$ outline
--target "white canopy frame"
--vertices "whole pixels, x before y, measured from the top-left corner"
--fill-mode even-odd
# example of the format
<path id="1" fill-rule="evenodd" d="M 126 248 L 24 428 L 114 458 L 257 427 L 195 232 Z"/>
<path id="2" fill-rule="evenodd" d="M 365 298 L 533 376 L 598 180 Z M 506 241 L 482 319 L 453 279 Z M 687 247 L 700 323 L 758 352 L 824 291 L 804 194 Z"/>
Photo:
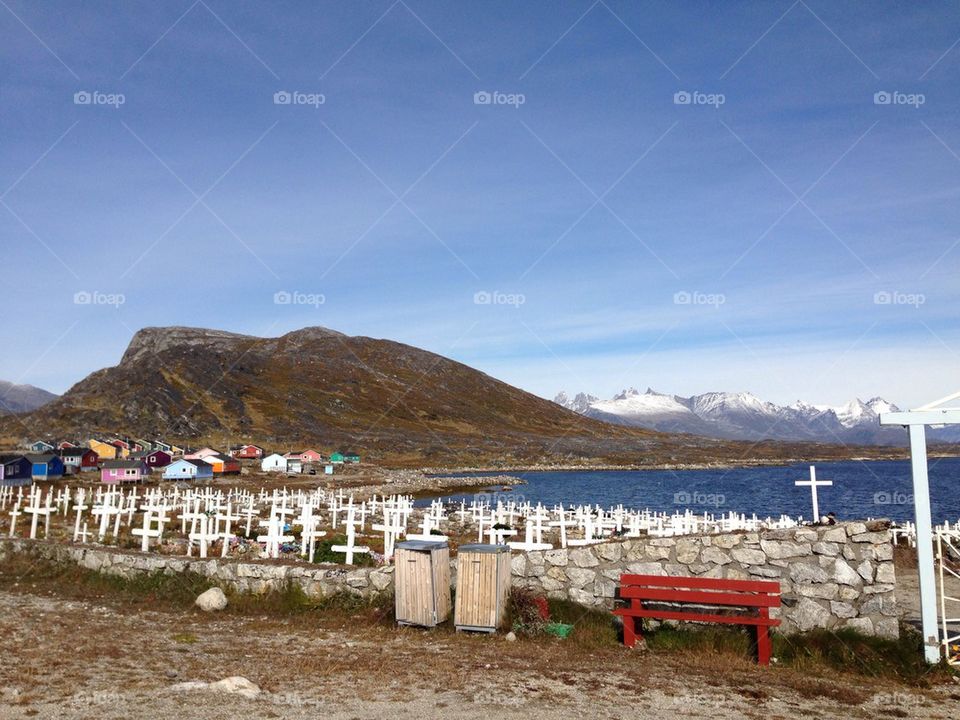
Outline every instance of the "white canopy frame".
<path id="1" fill-rule="evenodd" d="M 960 407 L 940 407 L 960 398 L 960 391 L 916 409 L 902 412 L 881 413 L 879 420 L 881 425 L 899 425 L 908 429 L 910 442 L 915 516 L 922 628 L 925 660 L 932 665 L 940 661 L 942 645 L 939 636 L 937 604 L 937 589 L 933 546 L 934 540 L 931 515 L 926 438 L 926 427 L 960 423 Z"/>

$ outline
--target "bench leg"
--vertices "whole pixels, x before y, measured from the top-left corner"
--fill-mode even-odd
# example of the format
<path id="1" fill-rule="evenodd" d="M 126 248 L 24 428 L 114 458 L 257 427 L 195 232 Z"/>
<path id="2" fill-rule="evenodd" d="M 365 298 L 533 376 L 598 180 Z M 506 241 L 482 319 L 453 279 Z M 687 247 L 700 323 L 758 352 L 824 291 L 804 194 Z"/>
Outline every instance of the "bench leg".
<path id="1" fill-rule="evenodd" d="M 771 643 L 769 633 L 769 628 L 766 626 L 757 626 L 756 630 L 757 636 L 757 643 L 758 663 L 765 666 L 769 665 L 771 656 Z"/>
<path id="2" fill-rule="evenodd" d="M 623 618 L 623 630 L 624 646 L 630 648 L 634 647 L 637 638 L 636 625 L 640 618 L 625 616 Z"/>

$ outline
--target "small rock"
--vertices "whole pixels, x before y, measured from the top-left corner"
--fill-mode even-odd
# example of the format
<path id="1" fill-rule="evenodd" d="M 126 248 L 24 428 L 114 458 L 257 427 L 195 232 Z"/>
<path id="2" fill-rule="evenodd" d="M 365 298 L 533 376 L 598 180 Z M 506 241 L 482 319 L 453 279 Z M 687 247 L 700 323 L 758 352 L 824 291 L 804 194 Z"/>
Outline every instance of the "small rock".
<path id="1" fill-rule="evenodd" d="M 228 601 L 225 595 L 221 589 L 217 587 L 213 587 L 200 594 L 194 603 L 203 610 L 207 612 L 223 610 L 227 605 Z"/>
<path id="2" fill-rule="evenodd" d="M 505 639 L 508 642 L 514 642 L 518 639 L 517 638 L 516 634 L 512 631 L 506 634 Z"/>
<path id="3" fill-rule="evenodd" d="M 175 679 L 179 674 L 178 670 L 168 669 L 165 674 L 168 679 Z"/>

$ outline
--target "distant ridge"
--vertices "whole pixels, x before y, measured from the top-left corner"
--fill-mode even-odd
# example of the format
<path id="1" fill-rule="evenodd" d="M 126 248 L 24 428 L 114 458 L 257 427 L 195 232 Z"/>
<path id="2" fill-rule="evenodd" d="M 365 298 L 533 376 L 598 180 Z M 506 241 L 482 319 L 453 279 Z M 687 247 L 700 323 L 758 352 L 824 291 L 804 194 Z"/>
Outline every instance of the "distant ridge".
<path id="1" fill-rule="evenodd" d="M 15 414 L 29 412 L 38 408 L 56 399 L 57 395 L 40 388 L 25 384 L 16 384 L 6 381 L 0 380 L 0 415 L 7 414 Z"/>
<path id="2" fill-rule="evenodd" d="M 659 393 L 649 388 L 643 393 L 629 387 L 607 401 L 581 392 L 572 399 L 563 391 L 553 401 L 585 416 L 612 423 L 669 432 L 682 432 L 722 439 L 754 441 L 765 439 L 872 445 L 906 445 L 906 435 L 898 428 L 881 428 L 877 419 L 880 413 L 900 410 L 897 406 L 879 397 L 864 402 L 858 398 L 840 407 L 816 406 L 799 401 L 789 406 L 780 406 L 760 399 L 750 393 L 713 392 L 687 397 Z M 929 430 L 930 439 L 935 442 L 960 442 L 960 427 Z"/>

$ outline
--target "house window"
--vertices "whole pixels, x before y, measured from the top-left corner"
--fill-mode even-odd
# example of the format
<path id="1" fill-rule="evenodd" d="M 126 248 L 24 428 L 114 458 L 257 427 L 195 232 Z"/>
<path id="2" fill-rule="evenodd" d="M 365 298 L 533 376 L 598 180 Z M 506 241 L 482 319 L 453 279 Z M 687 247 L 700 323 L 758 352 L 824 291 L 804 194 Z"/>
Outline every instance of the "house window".
<path id="1" fill-rule="evenodd" d="M 125 469 L 125 473 L 124 471 L 125 476 L 130 477 L 136 476 L 137 472 L 135 469 Z"/>

